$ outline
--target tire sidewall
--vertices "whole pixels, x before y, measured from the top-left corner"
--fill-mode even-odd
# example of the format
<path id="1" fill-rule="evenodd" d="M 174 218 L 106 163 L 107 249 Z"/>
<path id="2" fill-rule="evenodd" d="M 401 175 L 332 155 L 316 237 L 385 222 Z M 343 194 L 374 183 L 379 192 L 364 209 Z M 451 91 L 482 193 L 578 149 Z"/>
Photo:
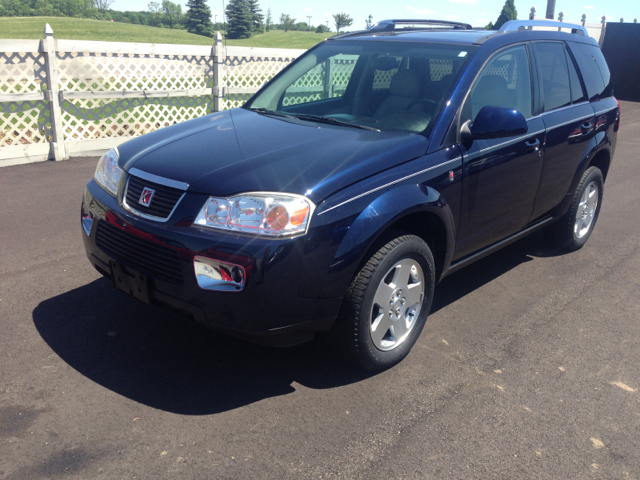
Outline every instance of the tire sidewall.
<path id="1" fill-rule="evenodd" d="M 569 249 L 576 250 L 581 248 L 587 241 L 595 228 L 599 215 L 602 204 L 603 194 L 603 177 L 601 171 L 595 167 L 591 167 L 585 174 L 576 195 L 573 203 L 569 211 L 568 228 L 570 228 L 570 234 Z M 588 185 L 595 180 L 598 190 L 598 202 L 591 225 L 587 233 L 583 237 L 577 238 L 575 230 L 575 221 L 581 198 Z"/>
<path id="2" fill-rule="evenodd" d="M 402 360 L 409 352 L 417 340 L 426 322 L 432 303 L 435 280 L 433 256 L 426 243 L 417 238 L 403 242 L 392 250 L 377 266 L 375 272 L 372 276 L 365 293 L 360 313 L 361 317 L 358 322 L 360 342 L 363 351 L 372 367 L 376 369 L 388 368 Z M 425 285 L 424 297 L 420 312 L 415 324 L 406 340 L 396 348 L 389 351 L 380 350 L 374 344 L 370 334 L 371 322 L 369 317 L 373 304 L 373 300 L 378 287 L 390 269 L 397 263 L 407 258 L 417 261 L 422 269 Z"/>

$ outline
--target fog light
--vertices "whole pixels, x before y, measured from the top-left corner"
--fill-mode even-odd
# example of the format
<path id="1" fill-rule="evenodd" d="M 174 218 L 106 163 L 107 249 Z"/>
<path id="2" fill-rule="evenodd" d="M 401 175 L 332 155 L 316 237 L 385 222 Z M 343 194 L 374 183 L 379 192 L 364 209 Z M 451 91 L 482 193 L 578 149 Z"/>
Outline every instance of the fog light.
<path id="1" fill-rule="evenodd" d="M 206 290 L 217 291 L 238 292 L 243 290 L 246 276 L 244 268 L 241 266 L 201 256 L 194 256 L 194 270 L 199 287 Z"/>

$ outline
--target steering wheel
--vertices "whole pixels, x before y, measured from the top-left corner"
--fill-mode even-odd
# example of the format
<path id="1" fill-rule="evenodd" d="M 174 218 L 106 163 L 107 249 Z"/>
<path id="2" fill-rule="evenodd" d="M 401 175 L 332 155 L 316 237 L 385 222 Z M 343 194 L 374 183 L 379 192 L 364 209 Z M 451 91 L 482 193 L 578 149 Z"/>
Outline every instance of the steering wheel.
<path id="1" fill-rule="evenodd" d="M 434 113 L 437 107 L 437 103 L 434 101 L 430 99 L 417 99 L 408 106 L 407 110 L 411 111 L 410 110 L 417 105 L 421 105 L 421 104 L 425 105 L 424 109 L 423 107 L 424 112 L 430 115 Z M 431 106 L 430 110 L 427 106 Z M 415 113 L 417 112 L 413 112 L 411 113 Z"/>

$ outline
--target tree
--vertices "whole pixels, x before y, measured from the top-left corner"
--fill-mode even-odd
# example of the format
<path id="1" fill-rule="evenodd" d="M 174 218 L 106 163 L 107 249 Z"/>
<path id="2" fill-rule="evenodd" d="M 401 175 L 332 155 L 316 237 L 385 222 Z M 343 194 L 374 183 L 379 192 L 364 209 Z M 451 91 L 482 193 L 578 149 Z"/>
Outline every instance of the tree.
<path id="1" fill-rule="evenodd" d="M 373 23 L 373 18 L 370 14 L 366 20 L 365 19 L 366 29 L 370 29 Z"/>
<path id="2" fill-rule="evenodd" d="M 162 12 L 164 17 L 162 21 L 170 27 L 174 28 L 181 23 L 182 19 L 182 9 L 181 5 L 174 3 L 169 0 L 162 0 Z"/>
<path id="3" fill-rule="evenodd" d="M 494 25 L 492 21 L 490 21 L 485 27 L 486 30 L 495 30 Z"/>
<path id="4" fill-rule="evenodd" d="M 267 14 L 265 20 L 265 29 L 267 32 L 270 31 L 271 27 L 273 26 L 273 22 L 271 14 L 271 11 L 270 6 L 267 11 Z"/>
<path id="5" fill-rule="evenodd" d="M 258 32 L 263 32 L 263 24 L 264 16 L 262 15 L 262 11 L 258 3 L 258 0 L 247 0 L 250 12 L 251 12 L 253 24 L 253 31 Z"/>
<path id="6" fill-rule="evenodd" d="M 339 35 L 341 27 L 347 27 L 352 25 L 353 20 L 348 14 L 344 13 L 339 13 L 333 15 L 334 22 L 336 26 L 336 31 Z"/>
<path id="7" fill-rule="evenodd" d="M 294 26 L 295 22 L 295 21 L 290 15 L 282 13 L 280 18 L 280 22 L 282 29 L 286 32 L 288 32 Z"/>
<path id="8" fill-rule="evenodd" d="M 510 20 L 517 20 L 517 9 L 516 11 L 514 0 L 506 0 L 502 10 L 496 22 L 493 26 L 493 29 L 498 30 L 502 27 L 503 24 Z"/>
<path id="9" fill-rule="evenodd" d="M 188 0 L 187 5 L 187 14 L 186 27 L 189 32 L 199 35 L 208 36 L 213 36 L 213 31 L 211 19 L 211 11 L 206 2 L 206 0 Z"/>
<path id="10" fill-rule="evenodd" d="M 325 33 L 329 31 L 329 28 L 325 25 L 321 24 L 316 28 L 315 32 L 318 33 Z"/>
<path id="11" fill-rule="evenodd" d="M 94 0 L 95 7 L 97 8 L 99 12 L 103 14 L 115 0 Z"/>
<path id="12" fill-rule="evenodd" d="M 226 13 L 228 26 L 227 27 L 227 38 L 233 39 L 250 38 L 254 27 L 253 16 L 250 9 L 248 0 L 230 0 L 227 6 Z"/>
<path id="13" fill-rule="evenodd" d="M 162 23 L 162 7 L 160 3 L 152 1 L 147 4 L 150 15 L 150 25 L 155 26 L 160 26 Z"/>

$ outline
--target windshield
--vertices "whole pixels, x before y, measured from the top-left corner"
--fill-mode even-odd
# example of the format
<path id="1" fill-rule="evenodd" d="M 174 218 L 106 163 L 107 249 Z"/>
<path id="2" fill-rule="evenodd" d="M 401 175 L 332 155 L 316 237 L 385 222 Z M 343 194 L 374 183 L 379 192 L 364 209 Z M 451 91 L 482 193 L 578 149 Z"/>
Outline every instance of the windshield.
<path id="1" fill-rule="evenodd" d="M 279 115 L 306 121 L 313 121 L 383 131 L 398 131 L 414 133 L 429 133 L 431 121 L 435 119 L 458 72 L 473 55 L 478 47 L 404 42 L 372 41 L 328 41 L 301 57 L 243 106 L 266 115 Z"/>

